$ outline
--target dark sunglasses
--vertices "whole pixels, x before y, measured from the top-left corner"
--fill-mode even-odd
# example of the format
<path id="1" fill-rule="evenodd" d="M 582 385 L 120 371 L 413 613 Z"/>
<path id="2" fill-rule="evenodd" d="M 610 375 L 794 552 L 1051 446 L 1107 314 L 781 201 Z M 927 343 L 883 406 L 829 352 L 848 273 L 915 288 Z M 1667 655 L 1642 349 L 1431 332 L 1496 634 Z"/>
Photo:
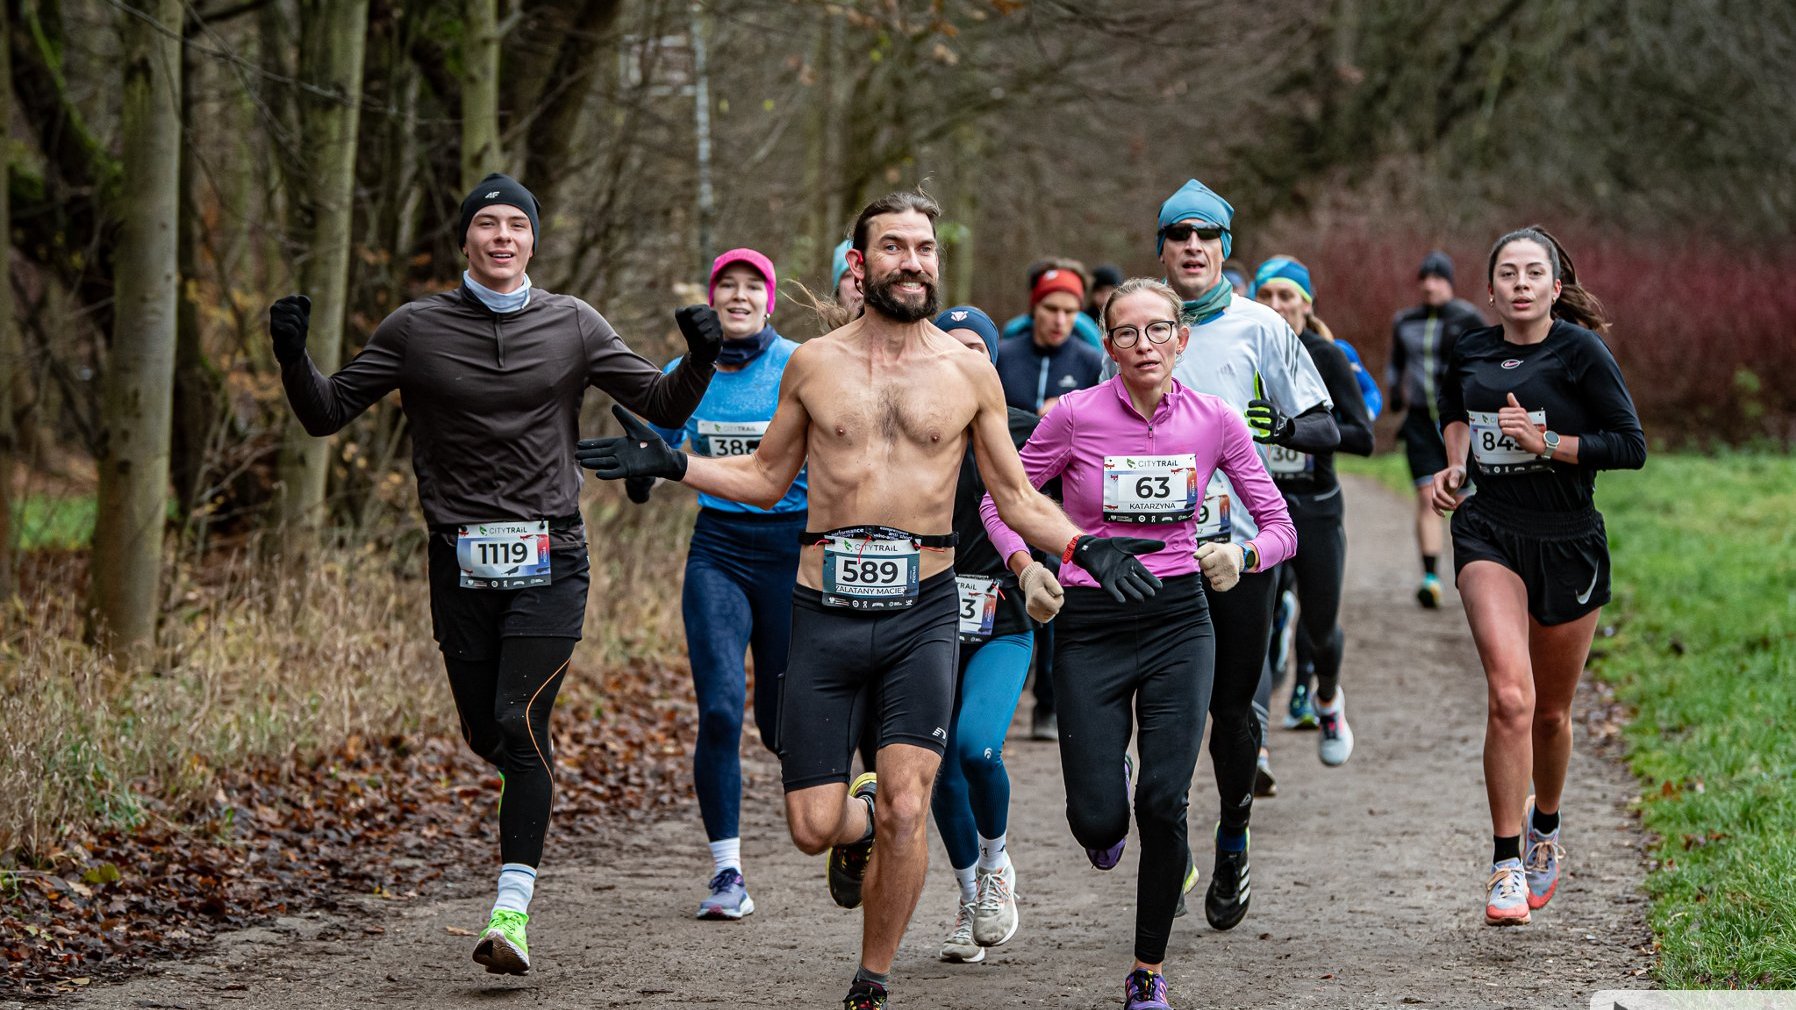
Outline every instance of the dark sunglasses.
<path id="1" fill-rule="evenodd" d="M 1204 241 L 1219 239 L 1228 229 L 1214 226 L 1179 223 L 1163 228 L 1161 234 L 1165 239 L 1176 244 L 1185 242 L 1194 234 Z"/>

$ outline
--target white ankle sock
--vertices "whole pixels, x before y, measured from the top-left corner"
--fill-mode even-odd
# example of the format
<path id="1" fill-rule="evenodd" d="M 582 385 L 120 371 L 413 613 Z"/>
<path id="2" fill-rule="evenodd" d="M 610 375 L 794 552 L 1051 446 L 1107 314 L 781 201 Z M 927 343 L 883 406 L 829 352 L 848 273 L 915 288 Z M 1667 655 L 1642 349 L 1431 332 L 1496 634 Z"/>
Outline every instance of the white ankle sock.
<path id="1" fill-rule="evenodd" d="M 1011 862 L 1007 853 L 1007 832 L 993 838 L 979 837 L 980 856 L 978 861 L 977 868 L 988 872 L 1001 870 Z"/>
<path id="2" fill-rule="evenodd" d="M 741 869 L 740 849 L 741 841 L 739 837 L 709 842 L 709 848 L 714 861 L 714 873 L 720 872 L 727 868 Z"/>
<path id="3" fill-rule="evenodd" d="M 977 888 L 975 867 L 954 868 L 953 870 L 960 888 L 961 902 L 965 904 L 973 902 L 976 898 Z"/>
<path id="4" fill-rule="evenodd" d="M 536 877 L 536 869 L 523 864 L 508 863 L 503 865 L 498 880 L 497 898 L 493 907 L 494 912 L 503 909 L 527 914 L 529 904 L 532 899 Z"/>
<path id="5" fill-rule="evenodd" d="M 1335 696 L 1331 701 L 1323 702 L 1319 698 L 1315 700 L 1314 705 L 1318 714 L 1335 714 L 1340 710 L 1344 696 L 1343 692 L 1338 687 Z"/>

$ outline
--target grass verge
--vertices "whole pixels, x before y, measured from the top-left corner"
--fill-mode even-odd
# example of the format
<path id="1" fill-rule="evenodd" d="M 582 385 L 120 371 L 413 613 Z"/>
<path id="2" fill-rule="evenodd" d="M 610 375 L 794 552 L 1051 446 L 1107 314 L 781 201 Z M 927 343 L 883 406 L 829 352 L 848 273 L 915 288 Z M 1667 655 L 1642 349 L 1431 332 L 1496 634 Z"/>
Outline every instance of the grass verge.
<path id="1" fill-rule="evenodd" d="M 1708 457 L 1657 454 L 1642 472 L 1604 474 L 1598 494 L 1611 540 L 1616 591 L 1611 611 L 1619 630 L 1595 668 L 1634 714 L 1625 732 L 1631 767 L 1643 785 L 1642 820 L 1654 840 L 1654 866 L 1648 878 L 1652 927 L 1660 946 L 1659 981 L 1668 988 L 1713 987 L 1796 988 L 1796 797 L 1796 737 L 1787 726 L 1796 704 L 1796 457 L 1756 452 Z"/>

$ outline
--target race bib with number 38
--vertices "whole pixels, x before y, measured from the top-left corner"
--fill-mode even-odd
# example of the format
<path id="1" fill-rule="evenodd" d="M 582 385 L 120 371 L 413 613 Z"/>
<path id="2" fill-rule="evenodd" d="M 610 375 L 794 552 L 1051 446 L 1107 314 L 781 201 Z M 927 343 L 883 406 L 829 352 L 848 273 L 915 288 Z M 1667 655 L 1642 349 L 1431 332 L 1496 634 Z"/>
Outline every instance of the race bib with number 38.
<path id="1" fill-rule="evenodd" d="M 963 641 L 976 642 L 989 639 L 993 632 L 999 592 L 997 579 L 981 576 L 956 576 L 959 596 L 959 614 L 958 631 Z"/>
<path id="2" fill-rule="evenodd" d="M 512 589 L 551 584 L 551 547 L 547 520 L 531 522 L 515 521 L 465 524 L 457 528 L 456 551 L 460 572 L 459 585 L 464 588 L 489 589 Z"/>
<path id="3" fill-rule="evenodd" d="M 919 596 L 920 549 L 910 540 L 884 540 L 831 535 L 823 541 L 823 603 L 828 606 L 868 610 L 901 609 L 914 605 Z"/>
<path id="4" fill-rule="evenodd" d="M 769 425 L 768 421 L 738 422 L 710 421 L 699 419 L 695 423 L 694 450 L 696 454 L 709 457 L 724 457 L 750 455 L 755 452 Z"/>
<path id="5" fill-rule="evenodd" d="M 1187 454 L 1167 457 L 1104 456 L 1103 519 L 1109 522 L 1155 524 L 1180 522 L 1194 517 L 1198 506 L 1195 455 Z"/>
<path id="6" fill-rule="evenodd" d="M 1522 448 L 1500 429 L 1498 412 L 1468 411 L 1473 456 L 1483 471 L 1490 474 L 1512 474 L 1550 470 L 1549 462 Z M 1540 429 L 1545 431 L 1546 423 L 1544 409 L 1528 413 L 1529 421 Z"/>

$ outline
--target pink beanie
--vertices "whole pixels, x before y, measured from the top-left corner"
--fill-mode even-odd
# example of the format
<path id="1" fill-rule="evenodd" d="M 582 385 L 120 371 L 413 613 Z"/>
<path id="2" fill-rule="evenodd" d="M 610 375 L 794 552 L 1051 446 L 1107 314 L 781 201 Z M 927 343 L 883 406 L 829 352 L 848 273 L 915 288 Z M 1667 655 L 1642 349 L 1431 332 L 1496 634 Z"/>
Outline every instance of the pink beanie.
<path id="1" fill-rule="evenodd" d="M 730 250 L 718 256 L 711 267 L 707 296 L 708 301 L 714 303 L 715 289 L 719 275 L 729 266 L 735 263 L 746 263 L 756 269 L 764 277 L 767 287 L 767 313 L 772 316 L 775 305 L 777 278 L 773 263 L 763 254 L 753 249 L 744 247 Z"/>

